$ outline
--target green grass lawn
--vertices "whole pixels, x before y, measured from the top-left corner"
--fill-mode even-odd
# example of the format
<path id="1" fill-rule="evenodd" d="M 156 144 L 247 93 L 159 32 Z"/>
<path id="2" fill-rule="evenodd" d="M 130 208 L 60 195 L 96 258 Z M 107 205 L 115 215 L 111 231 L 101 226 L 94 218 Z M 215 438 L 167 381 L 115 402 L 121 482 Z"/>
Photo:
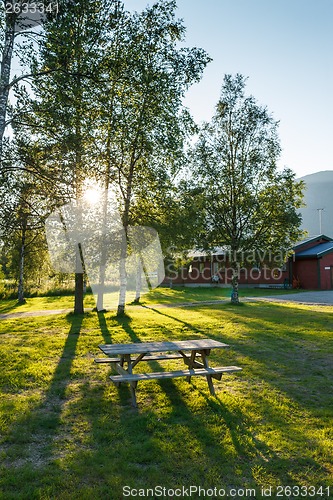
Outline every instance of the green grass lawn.
<path id="1" fill-rule="evenodd" d="M 23 312 L 50 310 L 72 309 L 74 305 L 74 296 L 46 296 L 44 297 L 27 298 L 25 304 L 18 304 L 17 300 L 0 300 L 0 314 Z M 84 302 L 86 308 L 94 308 L 95 303 L 92 295 L 86 294 Z"/>
<path id="2" fill-rule="evenodd" d="M 230 299 L 231 288 L 207 287 L 198 287 L 193 288 L 189 287 L 176 287 L 172 289 L 165 287 L 160 287 L 142 296 L 141 302 L 144 304 L 152 304 L 156 303 L 171 304 L 193 302 L 197 302 Z M 28 298 L 24 304 L 19 305 L 16 300 L 0 300 L 0 314 L 19 312 L 26 312 L 59 309 L 69 309 L 73 308 L 74 300 L 73 296 L 47 296 L 43 297 Z M 291 293 L 297 293 L 298 290 L 270 289 L 241 288 L 239 293 L 240 297 L 253 297 L 272 296 Z M 86 294 L 84 303 L 86 308 L 92 308 L 96 305 L 92 294 Z M 115 294 L 114 299 L 115 305 L 117 302 L 117 297 Z"/>
<path id="3" fill-rule="evenodd" d="M 192 302 L 197 302 L 219 300 L 230 300 L 231 292 L 231 288 L 209 287 L 175 287 L 172 289 L 166 287 L 164 288 L 161 287 L 154 290 L 142 297 L 142 303 L 159 303 L 170 304 Z M 239 294 L 240 298 L 245 297 L 266 297 L 300 292 L 300 290 L 271 289 L 255 288 L 239 288 Z"/>
<path id="4" fill-rule="evenodd" d="M 256 490 L 255 498 L 261 498 L 261 487 L 273 488 L 271 498 L 278 498 L 274 493 L 278 486 L 305 487 L 315 486 L 318 492 L 310 498 L 328 498 L 327 491 L 317 489 L 330 487 L 333 496 L 332 476 L 333 472 L 332 425 L 333 308 L 265 302 L 250 302 L 235 308 L 231 304 L 160 308 L 154 306 L 159 300 L 170 303 L 209 299 L 212 295 L 205 290 L 165 290 L 146 297 L 149 307 L 131 307 L 124 318 L 118 319 L 111 313 L 87 313 L 81 317 L 70 314 L 1 320 L 0 325 L 0 352 L 2 369 L 0 373 L 0 499 L 122 499 L 125 485 L 136 489 L 163 486 L 169 489 L 195 485 L 205 488 Z M 101 355 L 97 344 L 110 343 L 202 338 L 218 339 L 231 345 L 229 350 L 212 352 L 211 365 L 236 364 L 244 369 L 238 374 L 225 376 L 221 382 L 215 382 L 217 398 L 210 396 L 205 379 L 197 376 L 190 385 L 183 379 L 141 382 L 137 390 L 138 410 L 131 408 L 128 386 L 116 388 L 108 380 L 109 366 L 93 364 L 94 357 Z M 30 299 L 27 308 L 35 301 L 36 310 L 48 306 L 44 299 Z M 64 296 L 60 301 L 53 300 L 51 309 L 67 308 Z M 167 369 L 177 368 L 177 361 L 162 362 Z M 146 369 L 156 370 L 159 366 L 156 362 Z M 246 498 L 244 494 L 233 498 Z"/>

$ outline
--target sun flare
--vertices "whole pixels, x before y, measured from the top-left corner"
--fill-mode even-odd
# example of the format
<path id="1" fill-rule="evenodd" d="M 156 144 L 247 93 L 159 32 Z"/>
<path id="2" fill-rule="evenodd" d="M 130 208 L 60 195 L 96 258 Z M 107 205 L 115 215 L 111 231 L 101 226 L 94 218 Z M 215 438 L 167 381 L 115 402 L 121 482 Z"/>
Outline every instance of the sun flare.
<path id="1" fill-rule="evenodd" d="M 86 202 L 90 205 L 94 205 L 100 202 L 102 194 L 102 191 L 100 187 L 96 184 L 90 184 L 85 189 L 83 197 Z"/>

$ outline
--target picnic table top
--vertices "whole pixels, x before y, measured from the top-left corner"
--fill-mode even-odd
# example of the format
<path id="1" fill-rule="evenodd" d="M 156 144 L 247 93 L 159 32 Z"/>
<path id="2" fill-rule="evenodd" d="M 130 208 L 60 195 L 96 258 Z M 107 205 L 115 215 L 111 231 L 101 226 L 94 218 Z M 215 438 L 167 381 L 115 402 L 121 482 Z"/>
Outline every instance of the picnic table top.
<path id="1" fill-rule="evenodd" d="M 212 339 L 196 339 L 198 340 L 176 341 L 150 342 L 121 344 L 102 344 L 98 346 L 105 354 L 110 355 L 140 354 L 145 353 L 187 350 L 203 350 L 217 348 L 225 348 L 229 345 Z"/>

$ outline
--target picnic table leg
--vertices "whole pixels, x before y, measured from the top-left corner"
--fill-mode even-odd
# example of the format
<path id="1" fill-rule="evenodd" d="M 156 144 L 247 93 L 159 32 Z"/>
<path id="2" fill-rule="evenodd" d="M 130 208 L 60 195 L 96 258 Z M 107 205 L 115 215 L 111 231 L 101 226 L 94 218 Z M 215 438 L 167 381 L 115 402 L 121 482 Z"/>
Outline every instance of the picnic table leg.
<path id="1" fill-rule="evenodd" d="M 137 408 L 136 394 L 136 390 L 137 382 L 130 382 L 130 389 L 132 404 L 133 407 Z M 131 356 L 129 355 L 125 355 L 125 360 L 127 363 L 127 370 L 129 374 L 132 374 L 132 367 Z"/>
<path id="2" fill-rule="evenodd" d="M 112 366 L 116 369 L 118 373 L 122 373 L 118 370 L 121 370 L 123 368 L 124 362 L 124 357 L 125 356 L 121 355 L 119 363 L 112 364 Z M 115 386 L 118 388 L 120 387 L 121 383 L 122 382 L 114 382 Z"/>
<path id="3" fill-rule="evenodd" d="M 194 368 L 194 364 L 196 356 L 196 352 L 194 349 L 191 353 L 190 360 L 188 364 L 190 370 Z M 187 376 L 186 379 L 189 384 L 191 380 L 191 376 Z"/>
<path id="4" fill-rule="evenodd" d="M 137 382 L 131 382 L 130 385 L 131 398 L 132 404 L 133 407 L 136 408 L 138 407 L 136 399 L 136 388 Z"/>
<path id="5" fill-rule="evenodd" d="M 212 377 L 210 375 L 206 375 L 206 377 L 209 388 L 211 395 L 216 396 L 214 386 L 212 381 Z M 201 354 L 202 362 L 205 368 L 209 368 L 209 364 L 207 358 L 206 353 L 203 349 L 200 353 Z"/>

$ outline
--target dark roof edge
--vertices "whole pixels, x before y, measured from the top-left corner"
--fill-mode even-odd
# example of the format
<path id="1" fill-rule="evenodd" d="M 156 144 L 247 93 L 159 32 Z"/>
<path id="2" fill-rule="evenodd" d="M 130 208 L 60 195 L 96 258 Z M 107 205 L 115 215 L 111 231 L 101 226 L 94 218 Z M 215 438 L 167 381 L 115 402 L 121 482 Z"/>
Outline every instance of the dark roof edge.
<path id="1" fill-rule="evenodd" d="M 318 252 L 317 254 L 317 258 L 319 258 L 333 252 L 333 248 L 329 249 L 328 249 L 322 252 Z"/>
<path id="2" fill-rule="evenodd" d="M 328 241 L 333 241 L 333 239 L 323 234 L 321 234 L 307 239 L 297 244 L 292 248 L 295 249 L 301 248 L 301 247 L 318 239 L 325 239 Z"/>
<path id="3" fill-rule="evenodd" d="M 319 259 L 326 255 L 327 255 L 333 252 L 333 242 L 332 240 L 332 245 L 324 250 L 320 250 L 321 245 L 320 244 L 314 247 L 299 253 L 300 254 L 296 254 L 295 253 L 296 259 L 309 259 L 314 258 Z M 312 251 L 313 253 L 310 252 Z"/>

